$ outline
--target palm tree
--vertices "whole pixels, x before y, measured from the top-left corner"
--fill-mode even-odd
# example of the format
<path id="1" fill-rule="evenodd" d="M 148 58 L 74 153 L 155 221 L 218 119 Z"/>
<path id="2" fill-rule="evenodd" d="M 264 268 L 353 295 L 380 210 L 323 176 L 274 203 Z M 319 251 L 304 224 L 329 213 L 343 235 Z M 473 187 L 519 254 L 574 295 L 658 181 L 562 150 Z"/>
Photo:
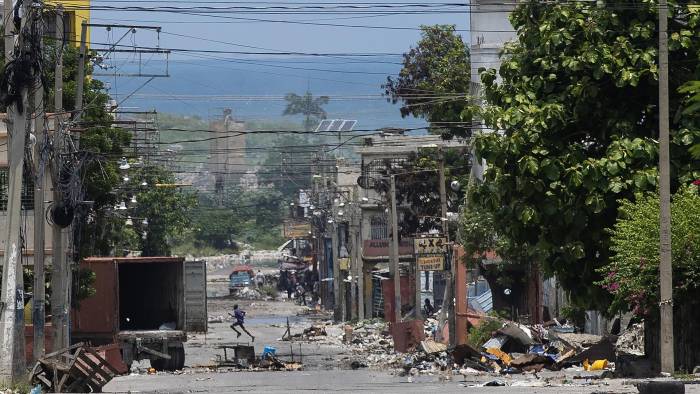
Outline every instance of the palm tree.
<path id="1" fill-rule="evenodd" d="M 303 97 L 294 93 L 288 93 L 285 97 L 287 105 L 282 115 L 294 115 L 301 114 L 305 115 L 304 126 L 305 131 L 311 131 L 320 119 L 321 120 L 326 119 L 327 115 L 326 111 L 321 107 L 324 105 L 329 103 L 329 96 L 321 96 L 314 98 L 311 92 L 307 90 L 307 91 Z"/>

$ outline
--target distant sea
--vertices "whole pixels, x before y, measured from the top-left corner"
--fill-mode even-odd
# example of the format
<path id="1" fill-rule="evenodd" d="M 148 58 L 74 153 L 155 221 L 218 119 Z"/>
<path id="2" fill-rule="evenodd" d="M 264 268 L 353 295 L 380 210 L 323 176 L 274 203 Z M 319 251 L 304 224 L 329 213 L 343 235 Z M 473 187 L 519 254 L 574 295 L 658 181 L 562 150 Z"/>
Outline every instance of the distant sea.
<path id="1" fill-rule="evenodd" d="M 125 77 L 103 76 L 96 77 L 108 84 L 110 94 L 120 103 L 122 111 L 139 111 L 155 109 L 159 112 L 201 117 L 205 119 L 218 118 L 225 107 L 232 109 L 235 117 L 241 120 L 291 121 L 301 123 L 302 117 L 281 116 L 287 102 L 281 99 L 287 92 L 302 95 L 308 90 L 315 95 L 330 95 L 330 102 L 325 107 L 329 119 L 350 119 L 358 121 L 356 130 L 371 130 L 384 127 L 418 128 L 426 126 L 422 119 L 400 117 L 399 106 L 388 103 L 384 97 L 377 97 L 383 93 L 381 86 L 389 75 L 395 75 L 400 69 L 400 57 L 362 58 L 313 57 L 293 58 L 220 58 L 208 60 L 183 58 L 170 60 L 167 65 L 168 78 L 155 78 L 145 85 L 147 77 Z M 138 71 L 138 64 L 134 59 L 121 61 L 107 59 L 107 68 L 95 72 L 110 74 L 116 70 L 120 73 L 132 73 Z M 141 73 L 160 74 L 165 73 L 167 64 L 162 60 L 142 58 Z"/>

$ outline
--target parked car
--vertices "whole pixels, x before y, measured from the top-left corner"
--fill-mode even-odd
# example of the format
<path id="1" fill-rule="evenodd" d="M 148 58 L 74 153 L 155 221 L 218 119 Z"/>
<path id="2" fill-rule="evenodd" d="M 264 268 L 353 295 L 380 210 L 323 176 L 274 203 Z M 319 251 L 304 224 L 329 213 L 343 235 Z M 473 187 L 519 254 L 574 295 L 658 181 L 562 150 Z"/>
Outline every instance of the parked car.
<path id="1" fill-rule="evenodd" d="M 253 285 L 254 271 L 252 267 L 247 265 L 239 265 L 234 268 L 232 272 L 229 276 L 229 293 L 232 294 L 238 289 L 251 286 Z"/>

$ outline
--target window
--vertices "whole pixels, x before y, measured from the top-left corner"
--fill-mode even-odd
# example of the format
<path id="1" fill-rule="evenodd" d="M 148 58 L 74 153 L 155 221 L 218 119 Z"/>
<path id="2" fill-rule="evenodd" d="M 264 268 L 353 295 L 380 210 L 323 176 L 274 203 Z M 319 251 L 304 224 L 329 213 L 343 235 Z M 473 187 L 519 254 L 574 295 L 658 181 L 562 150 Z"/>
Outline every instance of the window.
<path id="1" fill-rule="evenodd" d="M 388 239 L 388 234 L 387 219 L 386 215 L 375 215 L 370 218 L 370 231 L 371 239 L 377 240 L 382 239 Z"/>
<path id="2" fill-rule="evenodd" d="M 33 177 L 29 176 L 25 173 L 23 179 L 21 197 L 22 209 L 27 210 L 32 210 L 34 206 L 34 184 Z M 8 168 L 0 168 L 0 211 L 7 211 L 9 185 L 8 172 Z"/>

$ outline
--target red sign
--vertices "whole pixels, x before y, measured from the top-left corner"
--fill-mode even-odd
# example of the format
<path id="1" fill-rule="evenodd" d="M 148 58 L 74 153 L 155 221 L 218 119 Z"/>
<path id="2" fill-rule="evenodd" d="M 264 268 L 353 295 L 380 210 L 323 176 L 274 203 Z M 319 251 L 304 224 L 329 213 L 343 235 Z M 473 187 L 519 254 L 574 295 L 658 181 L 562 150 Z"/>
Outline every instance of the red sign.
<path id="1" fill-rule="evenodd" d="M 391 239 L 383 239 L 381 240 L 364 240 L 363 245 L 363 255 L 366 257 L 386 257 L 390 256 L 390 251 Z M 413 255 L 414 251 L 414 244 L 413 239 L 404 239 L 399 242 L 399 255 Z"/>

